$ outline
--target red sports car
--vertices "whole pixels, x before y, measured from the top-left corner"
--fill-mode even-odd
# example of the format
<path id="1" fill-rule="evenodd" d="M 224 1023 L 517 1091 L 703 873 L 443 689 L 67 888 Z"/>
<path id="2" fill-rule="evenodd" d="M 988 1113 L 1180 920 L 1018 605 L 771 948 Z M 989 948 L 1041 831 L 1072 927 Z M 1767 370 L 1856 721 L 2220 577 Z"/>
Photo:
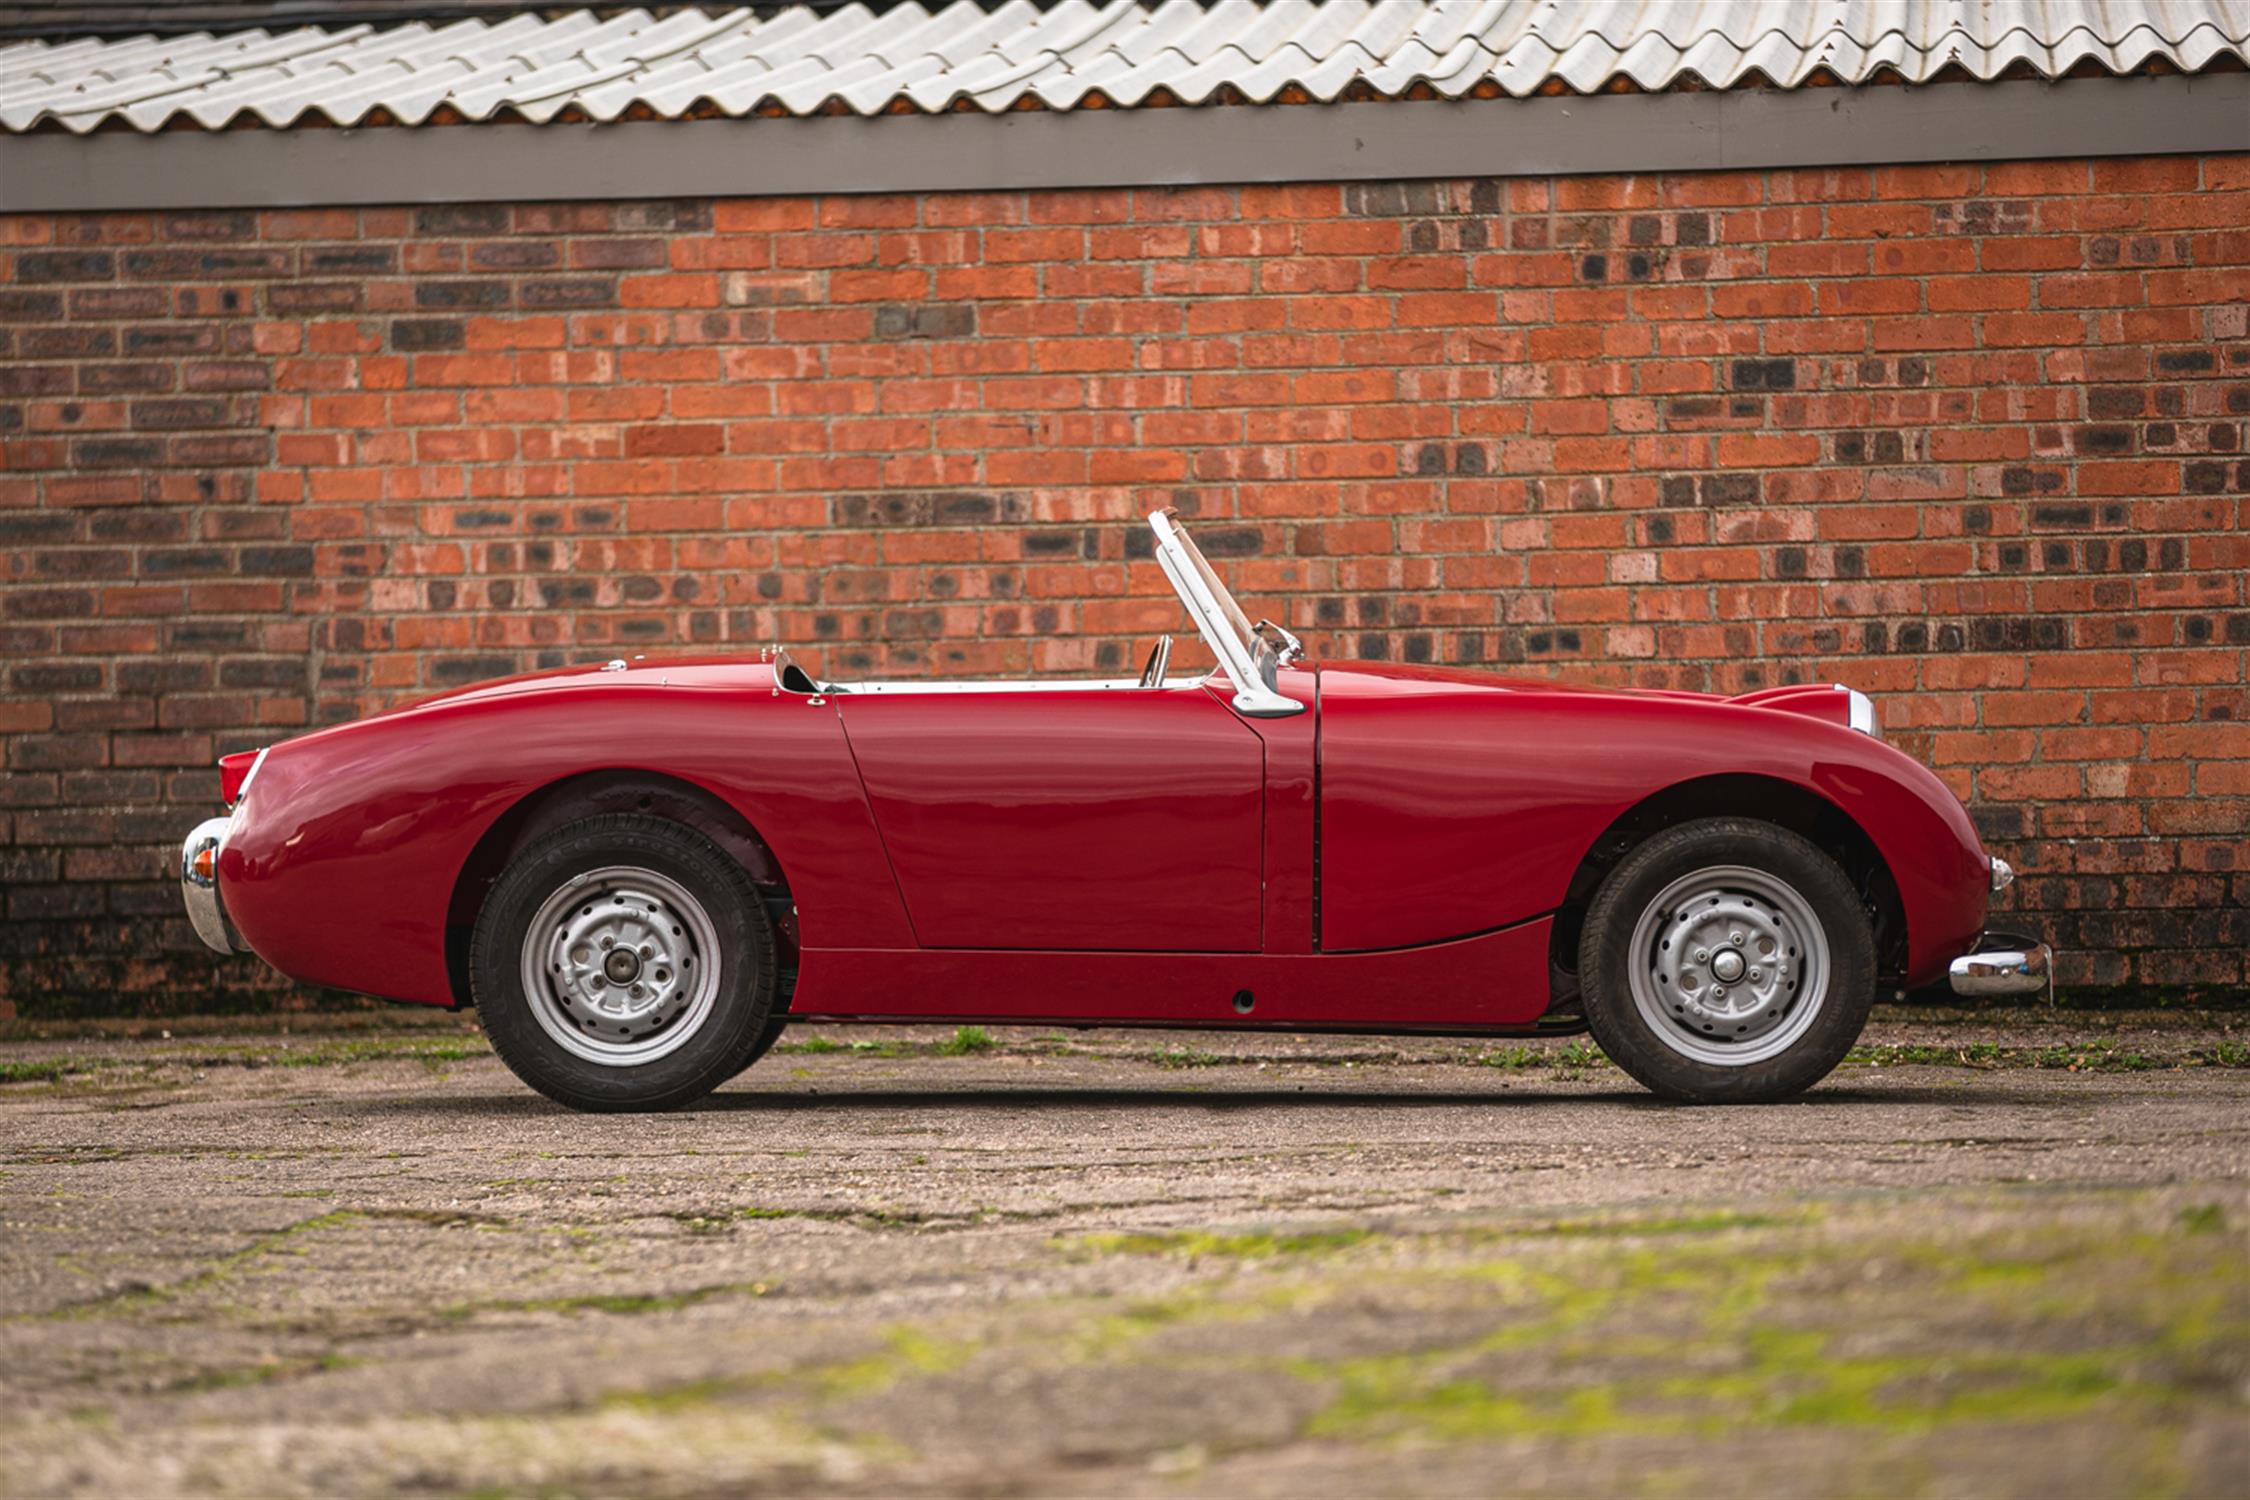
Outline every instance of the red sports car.
<path id="1" fill-rule="evenodd" d="M 2049 983 L 2045 945 L 1983 938 L 1988 897 L 2011 879 L 1937 777 L 1879 740 L 1869 700 L 1839 685 L 1782 687 L 1744 695 L 1601 691 L 1419 665 L 1306 662 L 1288 630 L 1246 617 L 1173 513 L 1150 515 L 1155 556 L 1216 662 L 1210 672 L 1171 676 L 1167 637 L 1136 679 L 821 682 L 778 649 L 762 659 L 613 660 L 479 685 L 221 761 L 228 815 L 199 825 L 183 848 L 182 887 L 195 929 L 216 950 L 250 950 L 295 979 L 412 1003 L 475 1007 L 499 1055 L 532 1087 L 579 1109 L 657 1109 L 693 1101 L 750 1065 L 792 1019 L 1021 1022 L 1491 1035 L 1591 1033 L 1622 1068 L 1663 1096 L 1692 1101 L 1776 1100 L 1821 1080 L 1856 1041 L 1878 989 L 1950 981 L 1965 993 L 2028 993 Z"/>

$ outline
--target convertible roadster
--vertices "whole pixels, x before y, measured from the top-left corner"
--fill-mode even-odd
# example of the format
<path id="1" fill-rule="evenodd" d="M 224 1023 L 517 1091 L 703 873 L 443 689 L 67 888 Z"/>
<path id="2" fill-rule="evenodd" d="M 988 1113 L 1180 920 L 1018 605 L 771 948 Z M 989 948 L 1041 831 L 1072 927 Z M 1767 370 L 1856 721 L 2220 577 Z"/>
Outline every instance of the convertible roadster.
<path id="1" fill-rule="evenodd" d="M 1786 686 L 1729 698 L 1692 693 L 1599 691 L 1420 665 L 1308 662 L 1286 628 L 1248 619 L 1171 510 L 1151 514 L 1155 555 L 1216 665 L 1178 676 L 1160 639 L 1138 679 L 822 682 L 779 649 L 758 658 L 621 659 L 490 682 L 221 761 L 226 814 L 186 838 L 180 875 L 192 925 L 218 951 L 249 950 L 294 979 L 408 1002 L 475 1009 L 501 1058 L 532 1087 L 582 1110 L 662 1109 L 693 1101 L 751 1065 L 794 1020 L 1021 1022 L 1500 1035 L 1590 1032 L 1613 1060 L 1660 1095 L 1700 1102 L 1777 1100 L 1822 1079 L 1855 1043 L 1880 986 L 2027 993 L 2049 983 L 2046 945 L 1983 937 L 1988 898 L 2012 878 L 1935 775 L 1880 740 L 1869 700 L 1841 685 Z"/>

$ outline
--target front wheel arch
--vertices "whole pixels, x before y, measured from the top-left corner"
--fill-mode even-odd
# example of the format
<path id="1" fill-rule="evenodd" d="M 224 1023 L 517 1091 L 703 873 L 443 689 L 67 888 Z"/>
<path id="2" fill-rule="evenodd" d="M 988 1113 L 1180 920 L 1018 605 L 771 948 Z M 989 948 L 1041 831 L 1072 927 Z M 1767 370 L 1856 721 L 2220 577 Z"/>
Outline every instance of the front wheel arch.
<path id="1" fill-rule="evenodd" d="M 1908 952 L 1907 918 L 1897 882 L 1875 842 L 1848 813 L 1827 798 L 1796 783 L 1758 774 L 1723 774 L 1681 782 L 1652 793 L 1615 819 L 1589 847 L 1574 873 L 1553 922 L 1550 944 L 1551 1011 L 1571 1011 L 1577 1004 L 1580 941 L 1587 913 L 1605 877 L 1649 837 L 1684 823 L 1712 817 L 1745 818 L 1778 826 L 1808 839 L 1840 863 L 1861 894 L 1874 927 L 1879 972 L 1887 978 L 1904 974 Z"/>
<path id="2" fill-rule="evenodd" d="M 458 873 L 449 899 L 445 930 L 445 952 L 448 981 L 455 1009 L 471 1006 L 470 945 L 475 923 L 494 882 L 519 852 L 550 831 L 579 819 L 611 813 L 640 813 L 680 823 L 701 833 L 741 864 L 760 894 L 774 932 L 781 968 L 776 1010 L 785 1011 L 794 985 L 798 953 L 797 927 L 788 880 L 770 846 L 741 813 L 708 789 L 679 777 L 643 769 L 619 768 L 575 774 L 525 793 L 485 830 Z"/>

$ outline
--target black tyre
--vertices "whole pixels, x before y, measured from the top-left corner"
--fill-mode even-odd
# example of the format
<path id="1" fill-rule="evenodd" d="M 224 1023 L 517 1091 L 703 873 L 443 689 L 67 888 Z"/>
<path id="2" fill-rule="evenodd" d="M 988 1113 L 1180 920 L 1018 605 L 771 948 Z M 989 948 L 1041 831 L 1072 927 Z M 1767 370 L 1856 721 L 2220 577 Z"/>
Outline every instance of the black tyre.
<path id="1" fill-rule="evenodd" d="M 775 985 L 775 944 L 769 920 L 744 869 L 703 835 L 678 823 L 634 813 L 586 818 L 540 838 L 524 850 L 495 883 L 477 919 L 470 955 L 476 1010 L 497 1053 L 522 1080 L 560 1103 L 588 1111 L 663 1110 L 697 1099 L 741 1071 L 769 1030 Z"/>
<path id="2" fill-rule="evenodd" d="M 737 1074 L 746 1071 L 764 1057 L 780 1039 L 788 1026 L 787 1016 L 783 1014 L 774 1017 L 755 1041 L 748 1055 L 737 1068 Z"/>
<path id="3" fill-rule="evenodd" d="M 1602 883 L 1588 912 L 1580 945 L 1580 974 L 1588 1025 L 1606 1054 L 1630 1075 L 1664 1098 L 1696 1103 L 1763 1102 L 1794 1096 L 1831 1072 L 1859 1038 L 1873 1002 L 1877 967 L 1871 923 L 1852 883 L 1837 863 L 1794 832 L 1746 818 L 1711 818 L 1667 829 L 1636 847 Z"/>

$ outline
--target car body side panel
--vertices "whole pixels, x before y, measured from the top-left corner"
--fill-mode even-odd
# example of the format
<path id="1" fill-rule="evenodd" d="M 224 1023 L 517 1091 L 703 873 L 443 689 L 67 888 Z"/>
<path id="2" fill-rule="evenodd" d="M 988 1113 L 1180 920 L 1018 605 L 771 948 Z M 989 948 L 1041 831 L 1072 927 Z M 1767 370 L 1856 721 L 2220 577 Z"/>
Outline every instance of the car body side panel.
<path id="1" fill-rule="evenodd" d="M 1607 694 L 1435 670 L 1355 665 L 1322 669 L 1321 924 L 1324 951 L 1365 951 L 1432 943 L 1518 923 L 1559 908 L 1571 877 L 1602 832 L 1631 807 L 1668 787 L 1709 775 L 1762 775 L 1804 788 L 1834 803 L 1874 840 L 1898 882 L 1908 918 L 1911 982 L 1933 978 L 1978 935 L 1984 916 L 1986 882 L 1982 851 L 1959 801 L 1925 768 L 1867 736 L 1807 715 L 1673 695 Z"/>
<path id="2" fill-rule="evenodd" d="M 1545 1012 L 1549 997 L 1549 922 L 1542 918 L 1505 931 L 1412 950 L 1374 954 L 1179 954 L 950 951 L 807 951 L 792 1014 L 838 1018 L 979 1020 L 1016 1023 L 1067 1022 L 1385 1030 L 1500 1030 L 1527 1028 Z M 1238 1010 L 1237 996 L 1249 995 L 1251 1010 Z"/>
<path id="3" fill-rule="evenodd" d="M 798 901 L 805 944 L 909 946 L 913 940 L 832 703 L 774 692 L 759 683 L 667 688 L 655 674 L 619 673 L 615 681 L 441 700 L 291 741 L 273 749 L 236 817 L 221 856 L 220 879 L 229 913 L 254 951 L 298 980 L 407 1001 L 453 1004 L 445 963 L 445 920 L 452 889 L 478 839 L 520 798 L 565 778 L 595 770 L 644 769 L 697 784 L 736 808 L 770 845 Z"/>
<path id="4" fill-rule="evenodd" d="M 1186 683 L 1157 689 L 1050 693 L 1010 691 L 844 695 L 835 698 L 920 947 L 1257 953 L 1263 942 L 1264 745 L 1258 733 L 1211 690 Z"/>

